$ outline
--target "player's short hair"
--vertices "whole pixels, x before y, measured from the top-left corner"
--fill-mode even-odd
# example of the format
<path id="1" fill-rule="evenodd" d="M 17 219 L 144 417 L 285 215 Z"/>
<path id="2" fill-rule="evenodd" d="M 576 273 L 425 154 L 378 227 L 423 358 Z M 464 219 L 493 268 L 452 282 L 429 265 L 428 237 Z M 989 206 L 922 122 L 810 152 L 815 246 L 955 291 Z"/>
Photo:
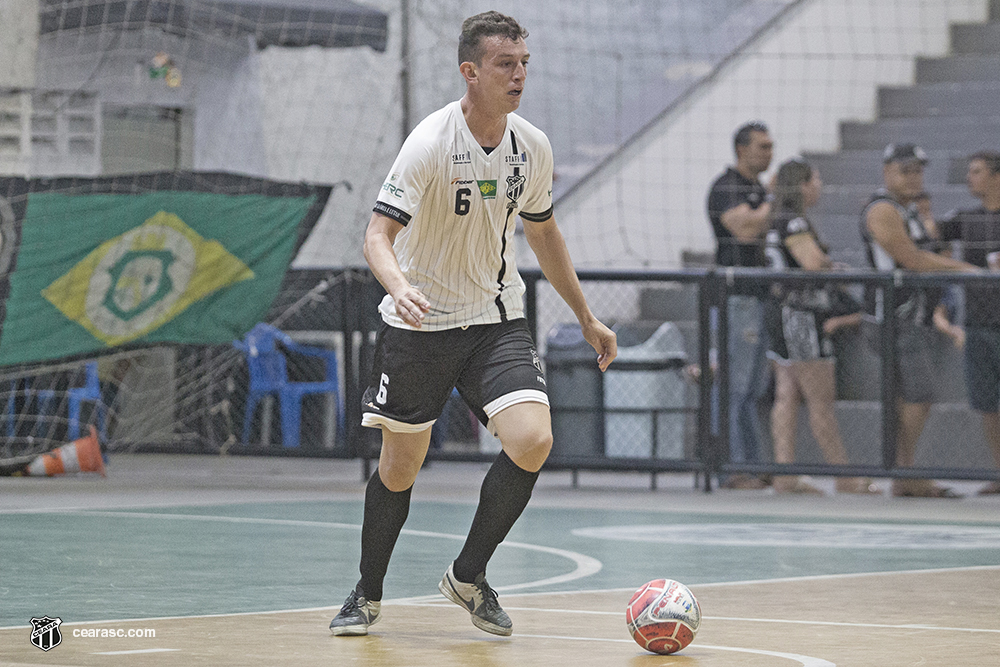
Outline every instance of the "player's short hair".
<path id="1" fill-rule="evenodd" d="M 528 36 L 528 31 L 519 25 L 515 19 L 495 11 L 488 11 L 469 17 L 463 22 L 459 41 L 458 56 L 459 64 L 470 61 L 480 66 L 485 50 L 482 41 L 484 37 L 501 36 L 515 42 Z"/>
<path id="2" fill-rule="evenodd" d="M 1000 173 L 1000 151 L 981 150 L 969 156 L 969 161 L 980 160 L 984 162 L 989 170 L 994 174 Z"/>
<path id="3" fill-rule="evenodd" d="M 733 140 L 734 151 L 737 147 L 746 146 L 751 143 L 751 136 L 753 132 L 769 133 L 769 128 L 761 121 L 750 121 L 739 128 L 734 135 Z"/>

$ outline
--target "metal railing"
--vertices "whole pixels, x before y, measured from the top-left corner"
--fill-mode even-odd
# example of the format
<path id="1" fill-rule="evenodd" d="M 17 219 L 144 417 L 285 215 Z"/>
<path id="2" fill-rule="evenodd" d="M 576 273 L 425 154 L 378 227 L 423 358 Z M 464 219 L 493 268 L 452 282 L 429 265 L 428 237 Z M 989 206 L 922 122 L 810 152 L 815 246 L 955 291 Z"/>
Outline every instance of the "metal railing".
<path id="1" fill-rule="evenodd" d="M 877 344 L 858 362 L 859 335 L 839 343 L 849 362 L 837 367 L 841 429 L 863 422 L 864 449 L 846 465 L 832 465 L 804 455 L 797 464 L 739 463 L 729 460 L 729 371 L 728 332 L 727 301 L 734 289 L 752 284 L 793 287 L 843 283 L 855 290 L 880 289 L 886 313 L 893 313 L 899 289 L 983 285 L 1000 288 L 1000 275 L 878 273 L 862 271 L 820 273 L 718 268 L 675 271 L 578 271 L 593 312 L 618 331 L 621 348 L 639 345 L 662 322 L 671 322 L 679 353 L 671 359 L 629 359 L 623 354 L 603 376 L 596 369 L 595 355 L 580 363 L 557 359 L 553 333 L 573 316 L 539 271 L 524 271 L 526 314 L 543 362 L 553 361 L 547 369 L 555 445 L 546 467 L 573 471 L 590 470 L 648 471 L 653 486 L 659 472 L 693 472 L 697 483 L 710 490 L 713 476 L 740 473 L 997 480 L 1000 472 L 980 446 L 971 454 L 970 441 L 982 438 L 979 421 L 962 396 L 951 396 L 936 425 L 917 449 L 935 450 L 912 468 L 896 467 L 899 389 L 895 373 L 879 371 L 896 367 L 898 322 L 888 316 L 878 330 Z M 303 406 L 301 447 L 283 448 L 278 438 L 261 437 L 260 416 L 249 442 L 241 442 L 247 377 L 240 356 L 230 345 L 207 348 L 176 346 L 177 397 L 174 435 L 160 443 L 117 442 L 112 428 L 109 449 L 359 458 L 367 475 L 380 447 L 379 431 L 361 427 L 361 396 L 368 383 L 375 335 L 380 322 L 376 307 L 384 292 L 366 269 L 290 271 L 280 296 L 266 318 L 293 336 L 314 341 L 335 340 L 342 380 L 343 426 L 331 437 L 328 405 Z M 468 441 L 431 449 L 430 460 L 491 461 L 496 451 L 480 447 L 468 419 L 456 420 Z M 573 397 L 575 373 L 593 374 L 585 380 L 590 402 L 582 404 Z M 951 349 L 949 375 L 958 387 L 960 357 Z M 961 437 L 941 428 L 948 419 L 960 425 Z M 801 428 L 797 442 L 808 446 L 810 435 Z M 302 379 L 317 371 L 303 361 Z M 578 447 L 580 436 L 591 439 L 588 447 Z M 642 392 L 661 392 L 650 402 Z"/>

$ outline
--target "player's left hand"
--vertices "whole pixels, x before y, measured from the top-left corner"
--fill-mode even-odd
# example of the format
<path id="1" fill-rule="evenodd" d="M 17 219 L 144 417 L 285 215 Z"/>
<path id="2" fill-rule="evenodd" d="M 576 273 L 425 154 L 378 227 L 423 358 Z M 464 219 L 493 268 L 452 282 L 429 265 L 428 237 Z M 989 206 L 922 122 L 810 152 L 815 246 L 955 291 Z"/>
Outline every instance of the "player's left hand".
<path id="1" fill-rule="evenodd" d="M 617 356 L 617 335 L 602 323 L 596 319 L 582 326 L 582 332 L 585 339 L 595 350 L 598 354 L 598 364 L 601 371 L 606 371 L 608 367 Z"/>

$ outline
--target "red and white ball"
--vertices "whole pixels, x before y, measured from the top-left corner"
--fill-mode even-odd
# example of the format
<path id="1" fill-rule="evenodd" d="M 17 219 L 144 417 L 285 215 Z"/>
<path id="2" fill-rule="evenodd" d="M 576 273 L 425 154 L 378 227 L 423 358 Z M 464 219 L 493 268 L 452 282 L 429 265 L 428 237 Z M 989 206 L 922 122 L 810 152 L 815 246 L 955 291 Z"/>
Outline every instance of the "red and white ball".
<path id="1" fill-rule="evenodd" d="M 683 649 L 692 642 L 700 626 L 701 612 L 698 602 L 689 589 L 679 582 L 668 579 L 659 579 L 647 583 L 636 591 L 627 605 L 626 616 L 628 628 L 634 640 L 643 648 L 654 653 L 669 654 Z"/>

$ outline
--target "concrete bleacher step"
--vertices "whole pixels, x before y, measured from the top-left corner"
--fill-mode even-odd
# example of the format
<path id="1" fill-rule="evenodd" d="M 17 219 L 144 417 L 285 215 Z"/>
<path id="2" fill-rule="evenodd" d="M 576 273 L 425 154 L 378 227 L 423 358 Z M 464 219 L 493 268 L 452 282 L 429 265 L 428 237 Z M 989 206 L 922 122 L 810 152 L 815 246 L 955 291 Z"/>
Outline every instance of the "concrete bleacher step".
<path id="1" fill-rule="evenodd" d="M 932 83 L 986 81 L 1000 81 L 1000 53 L 992 54 L 965 54 L 934 58 L 918 58 L 916 62 L 916 80 L 917 84 Z M 1000 42 L 996 47 L 1000 50 Z"/>
<path id="2" fill-rule="evenodd" d="M 972 152 L 997 144 L 1000 136 L 1000 108 L 995 116 L 970 118 L 958 117 L 945 119 L 937 117 L 883 119 L 869 123 L 854 121 L 843 121 L 840 128 L 841 144 L 842 149 L 883 149 L 888 143 L 909 141 L 916 143 L 927 150 L 946 150 Z"/>
<path id="3" fill-rule="evenodd" d="M 859 213 L 870 198 L 873 188 L 869 185 L 827 185 L 815 210 L 818 215 L 825 214 L 836 214 L 850 212 Z M 933 211 L 939 215 L 959 207 L 972 207 L 975 203 L 965 185 L 960 183 L 930 185 L 927 190 L 931 197 Z"/>
<path id="4" fill-rule="evenodd" d="M 1000 22 L 995 21 L 988 23 L 970 23 L 954 24 L 950 25 L 951 39 L 951 49 L 953 53 L 960 54 L 980 53 L 985 54 L 1000 54 Z"/>
<path id="5" fill-rule="evenodd" d="M 1000 105 L 1000 82 L 967 82 L 957 83 L 923 84 L 907 87 L 881 87 L 878 92 L 878 106 L 879 116 L 883 118 L 950 117 L 972 117 L 995 116 Z"/>
<path id="6" fill-rule="evenodd" d="M 863 250 L 859 227 L 859 221 L 860 207 L 852 214 L 842 213 L 833 214 L 817 211 L 809 216 L 815 227 L 818 235 L 823 242 L 831 248 L 851 248 L 859 250 Z"/>
<path id="7" fill-rule="evenodd" d="M 803 156 L 818 169 L 824 182 L 829 185 L 868 185 L 882 183 L 882 170 L 883 166 L 881 149 L 867 149 L 865 150 L 843 150 L 837 153 L 807 153 Z M 930 161 L 925 171 L 925 183 L 931 188 L 935 183 L 944 184 L 948 182 L 949 164 L 952 157 L 957 157 L 952 151 L 926 149 Z"/>

